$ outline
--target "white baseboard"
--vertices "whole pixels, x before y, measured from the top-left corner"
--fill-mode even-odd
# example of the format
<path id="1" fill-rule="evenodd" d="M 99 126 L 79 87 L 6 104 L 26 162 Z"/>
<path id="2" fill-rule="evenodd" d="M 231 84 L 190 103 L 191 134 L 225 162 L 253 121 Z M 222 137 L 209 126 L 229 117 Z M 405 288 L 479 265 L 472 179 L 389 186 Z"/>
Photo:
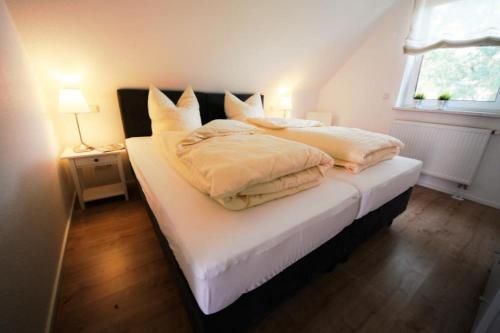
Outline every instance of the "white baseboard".
<path id="1" fill-rule="evenodd" d="M 464 198 L 469 200 L 472 201 L 488 206 L 498 209 L 500 209 L 500 204 L 499 204 L 495 202 L 478 197 L 472 195 L 464 194 Z"/>
<path id="2" fill-rule="evenodd" d="M 45 329 L 45 333 L 50 333 L 52 330 L 54 324 L 54 320 L 58 295 L 60 280 L 60 278 L 65 251 L 70 227 L 73 215 L 74 208 L 76 201 L 76 197 L 77 193 L 74 192 L 69 213 L 69 214 L 64 233 L 62 245 L 60 251 L 56 274 L 54 281 L 51 298 L 50 302 L 48 315 Z"/>
<path id="3" fill-rule="evenodd" d="M 418 182 L 418 185 L 438 191 L 446 193 L 451 195 L 455 195 L 457 191 L 452 191 L 449 189 L 430 182 L 425 181 L 420 178 Z M 463 192 L 463 198 L 475 202 L 488 206 L 498 209 L 500 209 L 500 204 L 475 196 L 468 194 L 465 192 Z"/>

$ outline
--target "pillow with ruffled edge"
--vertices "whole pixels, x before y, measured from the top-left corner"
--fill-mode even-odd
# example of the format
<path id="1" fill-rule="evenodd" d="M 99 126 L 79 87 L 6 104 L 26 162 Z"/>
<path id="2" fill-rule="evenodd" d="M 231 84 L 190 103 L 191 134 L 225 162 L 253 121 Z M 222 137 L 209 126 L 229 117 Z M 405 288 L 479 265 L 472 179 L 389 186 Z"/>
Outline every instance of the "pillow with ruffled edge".
<path id="1" fill-rule="evenodd" d="M 191 86 L 187 87 L 179 99 L 176 106 L 163 92 L 151 84 L 149 91 L 148 100 L 148 112 L 151 119 L 152 133 L 157 134 L 166 131 L 192 131 L 202 126 L 198 100 Z"/>
<path id="2" fill-rule="evenodd" d="M 265 115 L 263 107 L 260 93 L 257 93 L 248 98 L 246 101 L 242 101 L 237 97 L 232 94 L 228 91 L 225 92 L 224 106 L 225 112 L 228 119 L 244 121 L 248 118 L 255 117 L 264 117 Z"/>

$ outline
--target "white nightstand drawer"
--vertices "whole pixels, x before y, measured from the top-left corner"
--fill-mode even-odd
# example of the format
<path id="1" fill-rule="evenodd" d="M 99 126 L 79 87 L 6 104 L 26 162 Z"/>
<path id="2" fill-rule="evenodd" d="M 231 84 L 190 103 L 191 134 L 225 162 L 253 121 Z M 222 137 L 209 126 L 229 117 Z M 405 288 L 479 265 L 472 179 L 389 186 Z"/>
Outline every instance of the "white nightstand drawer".
<path id="1" fill-rule="evenodd" d="M 116 163 L 117 155 L 115 154 L 112 154 L 108 155 L 102 155 L 98 156 L 81 158 L 75 159 L 75 163 L 77 167 L 84 166 L 91 166 L 101 165 L 105 164 Z"/>

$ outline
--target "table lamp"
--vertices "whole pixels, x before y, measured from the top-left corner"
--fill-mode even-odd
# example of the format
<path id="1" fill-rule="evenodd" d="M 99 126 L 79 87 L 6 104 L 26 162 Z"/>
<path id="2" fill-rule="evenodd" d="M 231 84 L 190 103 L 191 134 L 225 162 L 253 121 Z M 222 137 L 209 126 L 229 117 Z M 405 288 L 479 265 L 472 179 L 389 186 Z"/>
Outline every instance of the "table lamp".
<path id="1" fill-rule="evenodd" d="M 87 152 L 93 150 L 94 148 L 88 145 L 83 142 L 80 128 L 78 118 L 78 113 L 85 113 L 94 112 L 89 106 L 86 101 L 80 89 L 61 89 L 59 93 L 59 112 L 64 113 L 74 113 L 76 121 L 80 140 L 80 145 L 73 148 L 74 152 Z"/>
<path id="2" fill-rule="evenodd" d="M 288 112 L 292 110 L 292 96 L 290 95 L 284 95 L 280 97 L 280 107 L 283 111 L 283 115 L 285 119 L 288 118 Z"/>

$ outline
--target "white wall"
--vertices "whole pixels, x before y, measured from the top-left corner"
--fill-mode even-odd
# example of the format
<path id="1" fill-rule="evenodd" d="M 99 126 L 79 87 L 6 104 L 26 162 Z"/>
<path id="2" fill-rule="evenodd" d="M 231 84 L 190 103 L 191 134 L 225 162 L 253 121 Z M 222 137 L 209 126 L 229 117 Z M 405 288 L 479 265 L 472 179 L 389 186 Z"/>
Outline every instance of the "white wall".
<path id="1" fill-rule="evenodd" d="M 269 108 L 276 105 L 276 96 L 280 87 L 292 89 L 296 113 L 301 114 L 316 107 L 318 90 L 347 58 L 373 23 L 395 0 L 266 0 L 244 1 L 222 0 L 205 1 L 187 0 L 126 0 L 116 1 L 88 0 L 83 1 L 63 0 L 7 0 L 8 4 L 39 78 L 43 83 L 50 112 L 55 112 L 58 88 L 63 84 L 52 77 L 54 72 L 81 74 L 82 78 L 77 85 L 82 88 L 90 104 L 99 104 L 101 113 L 81 116 L 83 134 L 89 144 L 102 144 L 124 140 L 116 97 L 116 89 L 120 87 L 146 87 L 151 83 L 161 87 L 182 89 L 189 83 L 197 90 L 212 91 L 260 91 L 265 93 L 267 112 L 279 112 Z M 73 117 L 59 115 L 57 127 L 64 145 L 74 145 L 78 140 Z"/>
<path id="2" fill-rule="evenodd" d="M 0 173 L 0 332 L 42 332 L 45 328 L 56 276 L 64 233 L 67 224 L 72 195 L 72 189 L 64 184 L 64 173 L 58 165 L 57 159 L 58 147 L 49 117 L 43 105 L 31 74 L 16 32 L 3 0 L 0 0 L 0 152 L 1 159 Z"/>
<path id="3" fill-rule="evenodd" d="M 337 124 L 362 128 L 382 132 L 388 132 L 392 121 L 396 119 L 404 119 L 485 128 L 500 129 L 500 119 L 465 116 L 403 111 L 395 111 L 391 109 L 395 105 L 407 57 L 402 52 L 403 43 L 409 28 L 412 9 L 412 1 L 400 0 L 387 11 L 375 25 L 362 44 L 321 90 L 317 109 L 333 113 L 334 120 Z M 474 200 L 500 208 L 500 136 L 492 137 L 474 182 L 465 195 Z M 424 184 L 449 192 L 455 192 L 456 184 L 426 176 L 421 179 Z M 387 94 L 387 100 L 383 97 Z"/>

